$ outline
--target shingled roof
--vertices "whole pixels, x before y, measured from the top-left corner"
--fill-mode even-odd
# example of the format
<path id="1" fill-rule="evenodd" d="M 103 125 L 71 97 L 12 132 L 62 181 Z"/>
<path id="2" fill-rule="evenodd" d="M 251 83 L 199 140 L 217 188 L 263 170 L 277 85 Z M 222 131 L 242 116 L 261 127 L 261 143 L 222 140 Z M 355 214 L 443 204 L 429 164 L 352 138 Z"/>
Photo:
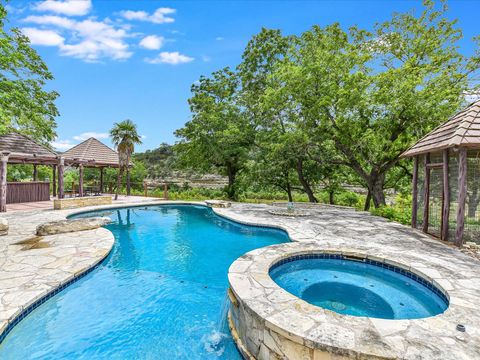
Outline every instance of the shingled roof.
<path id="1" fill-rule="evenodd" d="M 90 163 L 95 166 L 102 166 L 119 167 L 119 161 L 117 152 L 112 149 L 95 138 L 92 137 L 66 151 L 61 155 L 67 160 L 74 160 L 74 162 L 81 162 Z"/>
<path id="2" fill-rule="evenodd" d="M 449 148 L 458 147 L 462 147 L 480 149 L 480 100 L 473 103 L 425 136 L 404 153 L 403 152 L 402 157 L 408 157 L 438 151 Z"/>
<path id="3" fill-rule="evenodd" d="M 9 153 L 9 163 L 33 163 L 37 164 L 44 163 L 57 163 L 58 154 L 44 145 L 38 143 L 29 137 L 16 132 L 11 132 L 0 136 L 0 153 Z"/>

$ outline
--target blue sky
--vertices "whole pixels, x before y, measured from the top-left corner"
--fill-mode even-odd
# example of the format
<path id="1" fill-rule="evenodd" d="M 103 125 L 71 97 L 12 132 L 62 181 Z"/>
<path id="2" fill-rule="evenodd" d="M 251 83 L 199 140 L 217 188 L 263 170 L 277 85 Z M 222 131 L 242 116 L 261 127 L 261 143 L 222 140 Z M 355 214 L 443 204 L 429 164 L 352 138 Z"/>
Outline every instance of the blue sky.
<path id="1" fill-rule="evenodd" d="M 189 119 L 188 99 L 190 95 L 190 86 L 201 76 L 226 66 L 235 66 L 240 62 L 242 52 L 249 39 L 263 27 L 280 29 L 286 34 L 299 34 L 315 24 L 323 25 L 338 22 L 345 27 L 356 25 L 370 30 L 375 22 L 387 20 L 394 11 L 402 12 L 422 5 L 419 1 L 240 1 L 171 1 L 71 0 L 34 2 L 17 0 L 8 4 L 10 24 L 22 28 L 56 77 L 48 86 L 60 93 L 57 105 L 61 114 L 58 118 L 58 138 L 54 145 L 62 151 L 92 134 L 109 145 L 108 132 L 114 123 L 130 117 L 137 124 L 144 143 L 137 150 L 153 149 L 163 142 L 173 143 L 175 139 L 173 132 Z M 463 53 L 472 53 L 471 38 L 479 33 L 477 12 L 480 1 L 449 1 L 449 17 L 458 19 L 465 37 L 461 44 Z"/>

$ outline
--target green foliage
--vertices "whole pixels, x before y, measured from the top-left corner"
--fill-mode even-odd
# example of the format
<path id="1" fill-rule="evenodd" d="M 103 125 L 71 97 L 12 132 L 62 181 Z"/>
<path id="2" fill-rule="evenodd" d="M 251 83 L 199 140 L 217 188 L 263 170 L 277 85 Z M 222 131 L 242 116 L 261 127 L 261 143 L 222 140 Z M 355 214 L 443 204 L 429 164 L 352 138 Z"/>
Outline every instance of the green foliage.
<path id="1" fill-rule="evenodd" d="M 248 122 L 238 102 L 238 80 L 235 74 L 227 68 L 212 73 L 211 78 L 201 77 L 198 83 L 191 86 L 193 95 L 189 100 L 190 107 L 192 114 L 192 119 L 186 123 L 182 129 L 178 129 L 175 133 L 181 140 L 174 146 L 179 158 L 179 164 L 183 166 L 206 172 L 213 171 L 228 176 L 229 182 L 227 193 L 230 199 L 236 199 L 237 187 L 236 178 L 238 174 L 245 166 L 249 149 L 254 138 L 253 127 Z"/>
<path id="2" fill-rule="evenodd" d="M 128 168 L 129 163 L 132 155 L 134 151 L 134 146 L 142 143 L 140 135 L 138 134 L 136 125 L 130 120 L 128 119 L 118 123 L 115 123 L 113 127 L 110 131 L 110 135 L 112 142 L 118 150 L 119 156 L 120 166 L 125 169 Z"/>
<path id="3" fill-rule="evenodd" d="M 162 143 L 159 147 L 153 150 L 148 150 L 143 153 L 138 153 L 134 155 L 134 159 L 138 161 L 144 163 L 148 177 L 153 178 L 162 178 L 171 176 L 173 172 L 176 168 L 177 157 L 172 146 L 166 143 Z"/>
<path id="4" fill-rule="evenodd" d="M 245 180 L 259 188 L 283 190 L 292 199 L 292 192 L 301 189 L 307 194 L 309 201 L 317 201 L 314 189 L 321 185 L 328 193 L 328 202 L 336 202 L 342 183 L 353 183 L 366 187 L 376 208 L 386 204 L 384 191 L 386 187 L 402 191 L 409 187 L 411 163 L 399 159 L 400 154 L 426 133 L 453 114 L 460 107 L 473 75 L 480 67 L 480 52 L 468 57 L 459 52 L 458 43 L 462 36 L 454 21 L 448 19 L 446 6 L 436 6 L 430 1 L 425 1 L 423 11 L 418 15 L 413 12 L 394 14 L 390 20 L 375 25 L 373 32 L 353 27 L 347 31 L 337 23 L 325 27 L 315 26 L 299 36 L 283 36 L 279 30 L 263 29 L 249 41 L 236 72 L 226 69 L 213 73 L 211 78 L 202 77 L 198 85 L 192 87 L 193 96 L 190 100 L 192 120 L 177 133 L 182 139 L 177 148 L 185 165 L 206 171 L 220 171 L 227 175 L 229 166 L 234 169 L 230 184 L 236 186 L 233 192 L 241 191 Z M 236 173 L 241 174 L 242 182 L 235 182 Z M 343 199 L 350 204 L 357 202 L 353 198 Z M 231 165 L 233 157 L 236 165 Z"/>
<path id="5" fill-rule="evenodd" d="M 387 205 L 379 207 L 380 208 L 371 209 L 371 213 L 374 215 L 381 216 L 393 221 L 401 223 L 405 225 L 411 225 L 411 215 L 412 209 L 411 207 L 412 199 L 410 195 L 408 196 L 397 195 L 393 205 Z"/>
<path id="6" fill-rule="evenodd" d="M 0 134 L 16 130 L 28 135 L 44 143 L 48 143 L 56 137 L 55 129 L 56 125 L 55 118 L 59 113 L 53 101 L 59 96 L 57 92 L 44 90 L 47 81 L 54 78 L 43 61 L 35 50 L 30 47 L 29 39 L 17 28 L 7 29 L 7 12 L 4 6 L 0 3 Z"/>
<path id="7" fill-rule="evenodd" d="M 373 33 L 355 28 L 345 31 L 337 23 L 323 28 L 315 26 L 293 41 L 286 56 L 272 67 L 271 82 L 265 90 L 264 101 L 275 106 L 292 121 L 297 121 L 309 136 L 310 145 L 321 152 L 326 144 L 333 144 L 337 157 L 332 157 L 331 162 L 349 167 L 370 191 L 376 207 L 386 204 L 383 192 L 388 174 L 399 162 L 398 158 L 411 144 L 457 110 L 469 85 L 469 75 L 478 68 L 478 57 L 468 58 L 459 53 L 457 45 L 462 33 L 447 18 L 444 10 L 436 11 L 432 3 L 427 3 L 423 12 L 418 18 L 413 13 L 395 14 L 390 21 L 377 25 Z"/>
<path id="8" fill-rule="evenodd" d="M 23 164 L 8 164 L 7 173 L 7 181 L 17 182 L 26 181 L 33 181 L 33 165 Z M 37 170 L 38 178 L 41 181 L 52 180 L 52 168 L 48 166 L 37 166 Z"/>
<path id="9" fill-rule="evenodd" d="M 130 195 L 131 191 L 131 181 L 130 166 L 132 154 L 133 154 L 135 145 L 142 143 L 141 138 L 137 131 L 137 126 L 131 120 L 127 119 L 119 123 L 115 123 L 113 127 L 110 131 L 110 135 L 113 143 L 116 147 L 118 153 L 120 170 L 118 173 L 115 199 L 118 199 L 118 193 L 120 190 L 123 173 L 125 170 L 127 177 L 127 195 Z"/>

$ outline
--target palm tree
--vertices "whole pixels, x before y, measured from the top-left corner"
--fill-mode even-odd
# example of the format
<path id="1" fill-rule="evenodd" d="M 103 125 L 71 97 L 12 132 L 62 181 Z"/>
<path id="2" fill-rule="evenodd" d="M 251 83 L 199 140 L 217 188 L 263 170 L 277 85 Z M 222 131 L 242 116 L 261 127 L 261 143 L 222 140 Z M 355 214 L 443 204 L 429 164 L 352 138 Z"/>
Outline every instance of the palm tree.
<path id="1" fill-rule="evenodd" d="M 119 123 L 115 123 L 113 127 L 110 131 L 110 136 L 114 145 L 117 149 L 119 158 L 119 169 L 117 181 L 117 187 L 115 196 L 115 200 L 117 200 L 123 174 L 126 170 L 127 180 L 127 196 L 130 195 L 130 178 L 129 167 L 135 144 L 140 144 L 142 143 L 140 135 L 138 134 L 136 125 L 131 120 L 127 119 Z"/>

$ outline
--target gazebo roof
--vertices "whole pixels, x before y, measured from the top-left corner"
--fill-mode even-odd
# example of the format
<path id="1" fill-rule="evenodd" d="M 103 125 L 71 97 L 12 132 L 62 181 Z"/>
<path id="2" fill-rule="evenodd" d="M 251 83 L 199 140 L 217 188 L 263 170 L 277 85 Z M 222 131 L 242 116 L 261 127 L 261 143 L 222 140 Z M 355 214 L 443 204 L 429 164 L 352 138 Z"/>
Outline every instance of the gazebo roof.
<path id="1" fill-rule="evenodd" d="M 76 163 L 86 163 L 87 165 L 102 167 L 100 166 L 118 167 L 119 165 L 118 153 L 95 138 L 92 137 L 66 151 L 62 155 L 67 161 L 72 160 Z"/>
<path id="2" fill-rule="evenodd" d="M 473 148 L 480 149 L 480 99 L 470 105 L 466 108 L 455 115 L 446 122 L 435 129 L 421 139 L 409 149 L 400 156 L 407 157 L 444 150 L 448 148 L 459 147 Z"/>
<path id="3" fill-rule="evenodd" d="M 41 164 L 56 164 L 58 161 L 58 154 L 44 145 L 40 144 L 33 140 L 31 138 L 16 132 L 11 132 L 0 136 L 0 153 L 9 153 L 9 163 L 18 163 Z"/>

